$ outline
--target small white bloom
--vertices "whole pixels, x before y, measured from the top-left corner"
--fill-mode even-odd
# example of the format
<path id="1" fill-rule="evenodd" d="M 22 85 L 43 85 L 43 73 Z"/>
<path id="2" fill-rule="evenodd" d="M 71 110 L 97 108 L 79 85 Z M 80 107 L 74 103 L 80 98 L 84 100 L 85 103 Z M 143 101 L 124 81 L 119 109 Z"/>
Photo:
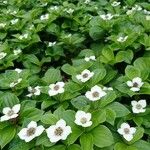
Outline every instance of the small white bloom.
<path id="1" fill-rule="evenodd" d="M 96 85 L 95 86 L 91 88 L 91 91 L 87 91 L 85 95 L 90 101 L 95 101 L 99 100 L 106 95 L 106 92 L 102 90 L 102 88 Z"/>
<path id="2" fill-rule="evenodd" d="M 21 53 L 22 52 L 21 49 L 15 49 L 17 50 L 13 50 L 14 55 L 17 55 Z"/>
<path id="3" fill-rule="evenodd" d="M 51 6 L 50 8 L 51 10 L 55 10 L 55 11 L 59 9 L 59 7 L 57 6 Z"/>
<path id="4" fill-rule="evenodd" d="M 130 88 L 130 90 L 136 92 L 136 91 L 140 91 L 140 89 L 144 83 L 143 83 L 141 78 L 137 77 L 136 77 L 131 80 L 133 81 L 128 81 L 126 82 L 127 84 Z"/>
<path id="5" fill-rule="evenodd" d="M 40 18 L 40 20 L 48 20 L 49 18 L 49 14 L 44 14 L 46 15 L 42 15 Z"/>
<path id="6" fill-rule="evenodd" d="M 90 72 L 89 70 L 85 69 L 85 70 L 81 72 L 81 74 L 76 75 L 76 78 L 82 82 L 85 82 L 89 80 L 93 77 L 94 73 L 95 72 Z"/>
<path id="7" fill-rule="evenodd" d="M 69 9 L 65 9 L 65 10 L 68 14 L 72 14 L 74 11 L 74 9 L 70 8 Z"/>
<path id="8" fill-rule="evenodd" d="M 5 4 L 9 3 L 5 0 L 5 1 L 2 2 Z"/>
<path id="9" fill-rule="evenodd" d="M 78 110 L 75 116 L 75 121 L 74 122 L 78 125 L 84 127 L 88 127 L 92 125 L 91 117 L 91 113 L 86 113 L 83 111 L 79 110 L 79 112 Z"/>
<path id="10" fill-rule="evenodd" d="M 149 11 L 145 9 L 143 10 L 144 14 L 149 15 L 150 15 L 150 11 Z"/>
<path id="11" fill-rule="evenodd" d="M 14 11 L 10 12 L 11 15 L 13 15 L 17 14 L 17 11 Z"/>
<path id="12" fill-rule="evenodd" d="M 17 23 L 19 20 L 20 19 L 14 19 L 12 20 L 11 21 L 12 26 L 13 25 Z"/>
<path id="13" fill-rule="evenodd" d="M 28 33 L 21 35 L 19 37 L 20 40 L 25 39 L 29 38 L 28 37 Z"/>
<path id="14" fill-rule="evenodd" d="M 114 7 L 121 5 L 120 4 L 120 2 L 114 1 L 111 5 Z"/>
<path id="15" fill-rule="evenodd" d="M 38 86 L 34 87 L 35 88 L 31 87 L 28 87 L 28 91 L 31 93 L 26 96 L 29 97 L 30 97 L 34 95 L 36 96 L 41 94 L 40 87 Z"/>
<path id="16" fill-rule="evenodd" d="M 142 100 L 136 101 L 135 100 L 131 102 L 132 108 L 133 113 L 142 113 L 146 111 L 146 109 L 145 108 L 147 104 L 146 105 L 146 100 Z"/>
<path id="17" fill-rule="evenodd" d="M 55 124 L 57 125 L 53 125 L 51 126 L 47 129 L 46 130 L 47 135 L 50 141 L 50 142 L 54 143 L 59 141 L 60 140 L 66 140 L 69 134 L 72 133 L 71 127 L 70 126 L 66 126 L 66 122 L 62 119 L 61 119 Z"/>
<path id="18" fill-rule="evenodd" d="M 29 142 L 35 138 L 36 137 L 40 136 L 43 132 L 45 130 L 43 126 L 42 125 L 38 126 L 37 127 L 37 123 L 35 121 L 31 121 L 28 125 L 27 128 L 23 128 L 18 134 L 19 138 L 25 141 L 25 142 Z"/>
<path id="19" fill-rule="evenodd" d="M 126 14 L 129 15 L 131 15 L 132 14 L 134 10 L 132 8 L 131 10 L 127 10 Z"/>
<path id="20" fill-rule="evenodd" d="M 0 53 L 0 60 L 4 58 L 5 56 L 6 58 L 7 53 L 1 52 Z"/>
<path id="21" fill-rule="evenodd" d="M 113 88 L 111 87 L 103 87 L 103 90 L 106 91 L 113 91 Z"/>
<path id="22" fill-rule="evenodd" d="M 127 141 L 131 141 L 133 138 L 134 133 L 135 135 L 136 130 L 137 129 L 133 127 L 129 127 L 131 126 L 127 123 L 122 123 L 120 128 L 117 130 L 119 134 L 123 135 L 123 136 Z"/>
<path id="23" fill-rule="evenodd" d="M 54 47 L 52 46 L 56 45 L 56 41 L 54 42 L 50 42 L 48 43 L 48 47 Z"/>
<path id="24" fill-rule="evenodd" d="M 13 108 L 7 107 L 3 108 L 3 111 L 2 111 L 4 115 L 4 117 L 3 115 L 0 119 L 1 122 L 13 119 L 14 118 L 18 117 L 18 114 L 20 110 L 21 105 L 19 104 L 17 104 L 12 107 Z"/>
<path id="25" fill-rule="evenodd" d="M 14 70 L 18 73 L 21 73 L 22 71 L 22 69 L 17 68 Z"/>
<path id="26" fill-rule="evenodd" d="M 119 37 L 118 37 L 117 41 L 120 42 L 125 42 L 127 40 L 128 36 L 123 36 L 125 37 L 121 36 Z"/>
<path id="27" fill-rule="evenodd" d="M 136 6 L 132 8 L 137 11 L 141 11 L 142 9 L 142 7 L 138 5 L 134 5 Z"/>
<path id="28" fill-rule="evenodd" d="M 148 21 L 150 20 L 150 15 L 147 15 L 146 18 L 147 22 Z"/>
<path id="29" fill-rule="evenodd" d="M 6 25 L 6 23 L 0 23 L 0 28 L 4 28 Z"/>
<path id="30" fill-rule="evenodd" d="M 100 15 L 100 17 L 104 20 L 111 20 L 113 17 L 113 15 L 109 13 L 107 14 Z"/>
<path id="31" fill-rule="evenodd" d="M 92 1 L 90 0 L 84 0 L 86 1 L 83 3 L 88 4 Z"/>
<path id="32" fill-rule="evenodd" d="M 48 92 L 49 95 L 52 96 L 62 93 L 64 93 L 64 89 L 65 83 L 63 82 L 58 82 L 55 84 L 50 84 L 49 87 L 50 88 Z"/>
<path id="33" fill-rule="evenodd" d="M 96 59 L 94 55 L 88 57 L 87 58 L 86 56 L 84 60 L 88 62 L 89 61 L 91 60 L 96 61 Z"/>
<path id="34" fill-rule="evenodd" d="M 19 78 L 18 80 L 11 83 L 10 84 L 9 86 L 12 88 L 14 87 L 22 81 L 22 78 Z"/>

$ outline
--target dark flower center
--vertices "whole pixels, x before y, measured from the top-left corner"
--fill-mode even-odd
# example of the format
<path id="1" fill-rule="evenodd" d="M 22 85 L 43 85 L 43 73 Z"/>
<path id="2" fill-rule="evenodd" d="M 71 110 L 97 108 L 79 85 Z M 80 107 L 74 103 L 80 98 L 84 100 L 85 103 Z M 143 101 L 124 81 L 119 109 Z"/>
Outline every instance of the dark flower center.
<path id="1" fill-rule="evenodd" d="M 87 78 L 88 76 L 88 74 L 86 72 L 84 75 L 83 73 L 83 78 Z"/>
<path id="2" fill-rule="evenodd" d="M 32 127 L 28 129 L 27 132 L 27 136 L 31 136 L 35 134 L 36 129 Z"/>
<path id="3" fill-rule="evenodd" d="M 133 85 L 133 87 L 138 87 L 138 83 L 136 82 L 134 82 Z"/>
<path id="4" fill-rule="evenodd" d="M 54 87 L 54 91 L 55 89 L 56 91 L 59 90 L 60 86 L 59 88 L 59 85 L 55 85 Z"/>
<path id="5" fill-rule="evenodd" d="M 139 104 L 137 104 L 136 107 L 137 109 L 141 109 L 143 107 Z"/>
<path id="6" fill-rule="evenodd" d="M 125 128 L 124 131 L 125 134 L 129 134 L 130 130 L 127 128 Z"/>
<path id="7" fill-rule="evenodd" d="M 63 129 L 61 127 L 57 127 L 59 128 L 55 129 L 55 132 L 54 132 L 56 136 L 61 136 L 63 132 Z"/>
<path id="8" fill-rule="evenodd" d="M 84 116 L 83 119 L 82 117 L 80 121 L 83 125 L 84 124 L 88 121 L 87 120 Z"/>
<path id="9" fill-rule="evenodd" d="M 14 113 L 13 109 L 12 111 L 11 109 L 7 114 L 8 116 L 12 116 Z"/>
<path id="10" fill-rule="evenodd" d="M 99 92 L 96 91 L 92 93 L 92 96 L 95 97 L 99 97 Z"/>

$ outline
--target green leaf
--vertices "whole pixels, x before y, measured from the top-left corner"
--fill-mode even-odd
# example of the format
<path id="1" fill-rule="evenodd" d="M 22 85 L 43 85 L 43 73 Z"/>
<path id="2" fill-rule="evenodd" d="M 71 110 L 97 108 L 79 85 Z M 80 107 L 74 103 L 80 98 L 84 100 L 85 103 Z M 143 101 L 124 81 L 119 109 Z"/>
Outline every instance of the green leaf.
<path id="1" fill-rule="evenodd" d="M 150 147 L 150 143 L 147 142 L 143 140 L 138 140 L 140 141 L 135 142 L 133 145 L 139 149 L 137 150 L 149 150 Z"/>
<path id="2" fill-rule="evenodd" d="M 71 145 L 70 145 L 67 150 L 81 150 L 81 147 L 79 145 L 75 144 Z"/>
<path id="3" fill-rule="evenodd" d="M 48 69 L 45 74 L 43 78 L 42 77 L 43 81 L 44 81 L 48 84 L 51 84 L 61 80 L 62 79 L 61 75 L 60 70 L 52 68 L 50 69 Z"/>
<path id="4" fill-rule="evenodd" d="M 114 142 L 113 136 L 111 132 L 107 127 L 103 125 L 99 125 L 99 126 L 93 129 L 91 133 L 92 133 L 94 142 L 94 146 L 95 144 L 96 146 L 101 148 L 109 146 L 113 144 Z"/>
<path id="5" fill-rule="evenodd" d="M 116 143 L 114 147 L 114 150 L 139 150 L 137 148 L 133 146 L 129 146 L 123 143 Z"/>
<path id="6" fill-rule="evenodd" d="M 93 138 L 92 134 L 88 133 L 84 134 L 80 137 L 80 139 L 81 149 L 84 150 L 93 150 Z"/>
<path id="7" fill-rule="evenodd" d="M 106 109 L 106 121 L 112 125 L 114 125 L 114 124 L 116 117 L 116 112 L 112 109 Z"/>
<path id="8" fill-rule="evenodd" d="M 73 75 L 76 74 L 76 70 L 75 67 L 74 67 L 69 64 L 64 64 L 66 65 L 63 65 L 61 69 L 62 69 L 62 71 L 69 75 Z"/>
<path id="9" fill-rule="evenodd" d="M 16 129 L 13 127 L 8 126 L 8 127 L 3 128 L 5 129 L 0 130 L 0 136 L 1 134 L 0 143 L 1 148 L 4 148 L 14 137 L 16 133 Z"/>

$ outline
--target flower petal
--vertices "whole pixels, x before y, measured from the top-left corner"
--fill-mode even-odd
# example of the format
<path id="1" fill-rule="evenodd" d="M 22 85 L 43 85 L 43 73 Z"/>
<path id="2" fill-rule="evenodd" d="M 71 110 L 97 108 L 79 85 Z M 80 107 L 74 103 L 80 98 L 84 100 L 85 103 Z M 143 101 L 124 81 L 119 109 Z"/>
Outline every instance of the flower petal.
<path id="1" fill-rule="evenodd" d="M 20 110 L 21 105 L 19 104 L 17 104 L 13 106 L 12 109 L 14 112 L 14 113 L 18 113 Z"/>
<path id="2" fill-rule="evenodd" d="M 31 121 L 28 125 L 27 127 L 29 128 L 33 128 L 31 127 L 36 128 L 37 127 L 37 123 L 35 121 Z"/>

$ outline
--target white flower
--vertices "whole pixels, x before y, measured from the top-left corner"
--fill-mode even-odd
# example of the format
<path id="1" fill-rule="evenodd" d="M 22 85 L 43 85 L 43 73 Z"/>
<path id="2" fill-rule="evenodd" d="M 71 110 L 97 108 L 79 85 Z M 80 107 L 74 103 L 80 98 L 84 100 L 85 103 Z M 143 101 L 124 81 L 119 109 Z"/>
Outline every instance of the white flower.
<path id="1" fill-rule="evenodd" d="M 150 15 L 150 11 L 149 11 L 145 9 L 143 10 L 144 14 L 149 15 Z"/>
<path id="2" fill-rule="evenodd" d="M 65 9 L 66 12 L 70 14 L 72 14 L 74 11 L 74 9 L 70 8 L 69 9 Z"/>
<path id="3" fill-rule="evenodd" d="M 48 43 L 48 47 L 51 47 L 55 45 L 56 44 L 56 40 L 55 42 L 50 42 Z"/>
<path id="4" fill-rule="evenodd" d="M 2 2 L 5 4 L 9 3 L 5 0 L 5 1 Z"/>
<path id="5" fill-rule="evenodd" d="M 47 129 L 46 130 L 47 135 L 50 141 L 50 142 L 54 143 L 60 140 L 66 140 L 69 134 L 72 133 L 71 127 L 70 126 L 66 126 L 66 122 L 62 119 L 61 119 L 55 124 L 57 125 L 53 125 L 51 126 Z"/>
<path id="6" fill-rule="evenodd" d="M 29 38 L 28 37 L 28 33 L 21 35 L 19 37 L 20 40 L 25 39 Z"/>
<path id="7" fill-rule="evenodd" d="M 0 23 L 0 28 L 4 28 L 6 25 L 6 23 Z"/>
<path id="8" fill-rule="evenodd" d="M 125 42 L 127 40 L 128 36 L 123 36 L 125 37 L 121 36 L 119 37 L 118 37 L 117 41 L 120 42 Z"/>
<path id="9" fill-rule="evenodd" d="M 14 11 L 10 12 L 11 15 L 13 15 L 17 14 L 17 11 Z"/>
<path id="10" fill-rule="evenodd" d="M 90 72 L 89 70 L 85 69 L 85 70 L 81 72 L 81 74 L 76 75 L 76 78 L 82 82 L 86 82 L 87 81 L 91 78 L 93 77 L 94 73 L 95 72 Z"/>
<path id="11" fill-rule="evenodd" d="M 143 83 L 141 78 L 137 77 L 136 77 L 131 80 L 133 81 L 128 81 L 126 82 L 127 84 L 130 88 L 130 90 L 136 92 L 136 91 L 140 91 L 140 89 L 144 83 Z"/>
<path id="12" fill-rule="evenodd" d="M 146 19 L 148 22 L 150 19 L 150 15 L 148 16 L 147 14 Z"/>
<path id="13" fill-rule="evenodd" d="M 86 1 L 83 3 L 88 4 L 92 1 L 90 0 L 84 0 Z"/>
<path id="14" fill-rule="evenodd" d="M 51 10 L 55 10 L 55 11 L 59 9 L 59 7 L 57 6 L 51 6 L 50 8 Z"/>
<path id="15" fill-rule="evenodd" d="M 135 5 L 136 6 L 132 8 L 135 10 L 140 11 L 142 10 L 142 7 L 138 5 Z"/>
<path id="16" fill-rule="evenodd" d="M 49 14 L 44 14 L 46 15 L 42 15 L 40 18 L 40 20 L 48 20 L 49 18 Z"/>
<path id="17" fill-rule="evenodd" d="M 20 19 L 14 19 L 12 20 L 11 21 L 12 26 L 13 25 L 17 23 L 19 20 Z"/>
<path id="18" fill-rule="evenodd" d="M 7 53 L 1 52 L 0 53 L 0 60 L 4 58 L 5 56 L 6 58 Z"/>
<path id="19" fill-rule="evenodd" d="M 9 86 L 12 88 L 14 87 L 22 81 L 22 78 L 19 78 L 18 80 L 11 83 L 10 84 Z"/>
<path id="20" fill-rule="evenodd" d="M 121 5 L 120 4 L 120 2 L 114 1 L 111 5 L 114 7 Z"/>
<path id="21" fill-rule="evenodd" d="M 96 101 L 100 99 L 106 95 L 106 92 L 102 90 L 102 88 L 96 85 L 95 86 L 91 88 L 91 91 L 87 91 L 85 95 L 90 101 Z"/>
<path id="22" fill-rule="evenodd" d="M 18 134 L 19 138 L 25 141 L 25 142 L 29 142 L 36 137 L 40 136 L 43 132 L 45 130 L 43 126 L 42 125 L 38 126 L 37 127 L 37 123 L 35 121 L 31 121 L 28 125 L 27 128 L 23 128 Z"/>
<path id="23" fill-rule="evenodd" d="M 133 138 L 134 133 L 135 135 L 136 129 L 137 128 L 131 127 L 130 126 L 128 123 L 122 123 L 121 126 L 122 127 L 117 130 L 119 134 L 123 135 L 123 136 L 127 141 L 131 141 Z"/>
<path id="24" fill-rule="evenodd" d="M 131 15 L 132 14 L 134 10 L 132 8 L 131 10 L 127 10 L 126 14 L 129 15 Z"/>
<path id="25" fill-rule="evenodd" d="M 100 17 L 104 20 L 111 20 L 113 17 L 113 15 L 109 13 L 107 14 L 100 15 Z"/>
<path id="26" fill-rule="evenodd" d="M 60 93 L 64 93 L 64 87 L 65 83 L 63 82 L 58 82 L 55 84 L 50 84 L 49 87 L 50 88 L 48 92 L 49 95 L 52 96 L 56 95 Z"/>
<path id="27" fill-rule="evenodd" d="M 87 58 L 86 56 L 84 60 L 88 62 L 89 61 L 91 60 L 96 61 L 96 59 L 94 55 L 88 57 Z"/>
<path id="28" fill-rule="evenodd" d="M 146 111 L 145 106 L 146 108 L 147 103 L 146 105 L 146 100 L 141 100 L 137 101 L 133 101 L 131 102 L 132 108 L 133 113 L 142 113 Z"/>
<path id="29" fill-rule="evenodd" d="M 17 50 L 13 50 L 14 55 L 17 55 L 21 53 L 22 52 L 21 49 L 15 49 Z"/>
<path id="30" fill-rule="evenodd" d="M 103 90 L 106 91 L 113 91 L 113 88 L 111 87 L 103 87 Z"/>
<path id="31" fill-rule="evenodd" d="M 4 115 L 4 117 L 3 115 L 0 119 L 1 122 L 13 119 L 14 118 L 18 117 L 18 114 L 20 110 L 21 105 L 19 104 L 17 104 L 12 107 L 13 108 L 7 107 L 3 108 L 3 111 L 2 111 Z"/>
<path id="32" fill-rule="evenodd" d="M 36 96 L 41 94 L 40 87 L 39 86 L 33 87 L 35 88 L 31 87 L 28 87 L 28 91 L 31 93 L 26 96 L 30 97 L 34 95 L 36 95 Z"/>
<path id="33" fill-rule="evenodd" d="M 79 110 L 79 112 L 78 110 L 75 116 L 75 121 L 74 122 L 78 125 L 84 127 L 88 127 L 92 125 L 91 117 L 91 113 L 86 113 L 83 111 Z"/>
<path id="34" fill-rule="evenodd" d="M 21 73 L 22 71 L 22 69 L 17 68 L 14 70 L 18 73 Z"/>

